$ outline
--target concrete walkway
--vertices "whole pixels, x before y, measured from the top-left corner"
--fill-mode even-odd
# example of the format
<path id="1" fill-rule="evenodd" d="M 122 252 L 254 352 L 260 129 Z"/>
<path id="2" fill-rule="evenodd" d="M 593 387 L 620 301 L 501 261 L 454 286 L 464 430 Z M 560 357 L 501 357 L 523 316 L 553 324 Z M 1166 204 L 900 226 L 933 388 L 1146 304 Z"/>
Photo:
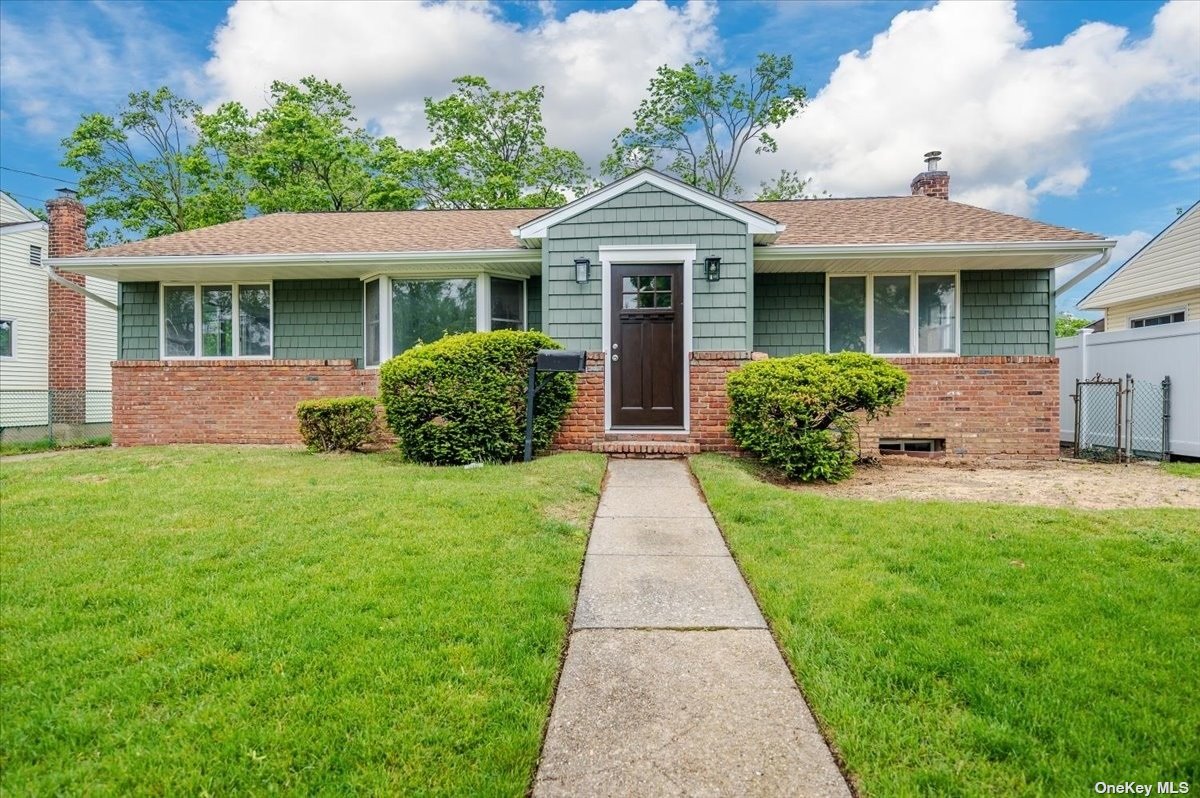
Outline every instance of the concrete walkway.
<path id="1" fill-rule="evenodd" d="M 683 461 L 612 460 L 589 543 L 569 646 L 533 791 L 535 796 L 850 796 L 850 792 L 708 510 Z"/>

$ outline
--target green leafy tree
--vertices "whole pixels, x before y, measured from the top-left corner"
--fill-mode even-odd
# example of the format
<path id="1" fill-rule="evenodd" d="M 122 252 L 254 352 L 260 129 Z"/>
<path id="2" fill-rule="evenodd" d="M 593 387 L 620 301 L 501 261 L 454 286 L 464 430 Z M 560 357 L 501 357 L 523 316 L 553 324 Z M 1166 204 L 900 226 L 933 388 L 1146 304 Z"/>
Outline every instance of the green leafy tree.
<path id="1" fill-rule="evenodd" d="M 1075 317 L 1064 313 L 1058 315 L 1055 320 L 1055 335 L 1059 338 L 1072 337 L 1079 334 L 1080 331 L 1092 323 L 1089 319 Z"/>
<path id="2" fill-rule="evenodd" d="M 800 176 L 800 172 L 783 169 L 776 178 L 761 183 L 759 192 L 755 199 L 761 201 L 770 201 L 808 199 L 812 199 L 831 196 L 826 191 L 819 194 L 809 191 L 811 180 Z"/>
<path id="3" fill-rule="evenodd" d="M 435 208 L 495 208 L 556 206 L 588 189 L 592 181 L 581 158 L 575 152 L 547 145 L 541 107 L 545 89 L 539 85 L 523 90 L 503 91 L 492 88 L 483 77 L 465 76 L 453 80 L 457 90 L 443 100 L 425 99 L 425 112 L 432 143 L 429 149 L 403 150 L 392 142 L 384 145 L 384 160 L 390 163 L 387 173 L 418 191 L 425 205 Z"/>
<path id="4" fill-rule="evenodd" d="M 806 90 L 789 82 L 793 67 L 792 57 L 761 53 L 750 75 L 744 80 L 734 73 L 716 73 L 708 61 L 700 59 L 679 69 L 661 65 L 649 83 L 648 94 L 634 113 L 634 126 L 625 128 L 614 138 L 612 151 L 602 164 L 602 173 L 617 178 L 640 168 L 653 167 L 667 171 L 688 184 L 722 197 L 733 197 L 742 191 L 736 180 L 736 171 L 748 147 L 756 153 L 775 152 L 778 146 L 770 133 L 798 114 L 805 106 Z"/>
<path id="5" fill-rule="evenodd" d="M 150 237 L 200 227 L 242 217 L 246 203 L 238 182 L 227 182 L 220 171 L 212 168 L 205 153 L 196 146 L 193 121 L 200 108 L 193 102 L 179 96 L 164 86 L 156 90 L 130 93 L 126 105 L 115 115 L 96 113 L 85 115 L 72 133 L 61 142 L 65 152 L 62 164 L 78 173 L 80 196 L 90 201 L 89 218 L 93 224 L 92 243 L 98 245 L 135 238 Z"/>
<path id="6" fill-rule="evenodd" d="M 413 207 L 419 194 L 384 172 L 384 145 L 357 124 L 351 98 L 342 86 L 309 75 L 296 84 L 273 82 L 267 107 L 252 116 L 238 101 L 223 104 L 210 114 L 201 112 L 195 115 L 207 164 L 225 180 L 244 185 L 249 206 L 262 213 L 281 211 L 344 211 L 368 209 L 403 209 Z"/>

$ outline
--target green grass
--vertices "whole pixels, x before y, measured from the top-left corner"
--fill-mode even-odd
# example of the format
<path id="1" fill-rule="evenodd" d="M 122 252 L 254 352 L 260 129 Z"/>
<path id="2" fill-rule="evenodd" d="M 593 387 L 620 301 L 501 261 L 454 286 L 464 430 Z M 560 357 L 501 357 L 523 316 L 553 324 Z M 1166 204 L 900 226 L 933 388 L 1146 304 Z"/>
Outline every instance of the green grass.
<path id="1" fill-rule="evenodd" d="M 1200 478 L 1200 462 L 1164 462 L 1161 466 L 1165 471 L 1174 475 L 1195 478 Z"/>
<path id="2" fill-rule="evenodd" d="M 1179 780 L 1200 783 L 1200 511 L 1170 509 L 1091 512 L 1001 505 L 838 500 L 758 482 L 744 464 L 714 455 L 695 458 L 692 466 L 815 711 L 866 795 L 1086 795 L 1095 782 Z"/>
<path id="3" fill-rule="evenodd" d="M 596 455 L 559 455 L 523 465 L 441 470 L 404 464 L 393 455 L 319 456 L 289 450 L 196 447 L 94 451 L 0 464 L 3 518 L 0 534 L 0 794 L 228 795 L 249 793 L 523 795 L 535 766 L 603 467 Z"/>
<path id="4" fill-rule="evenodd" d="M 46 438 L 29 441 L 9 442 L 0 443 L 0 456 L 9 455 L 35 453 L 62 450 L 106 447 L 111 445 L 111 437 L 105 436 L 69 442 L 56 441 Z"/>

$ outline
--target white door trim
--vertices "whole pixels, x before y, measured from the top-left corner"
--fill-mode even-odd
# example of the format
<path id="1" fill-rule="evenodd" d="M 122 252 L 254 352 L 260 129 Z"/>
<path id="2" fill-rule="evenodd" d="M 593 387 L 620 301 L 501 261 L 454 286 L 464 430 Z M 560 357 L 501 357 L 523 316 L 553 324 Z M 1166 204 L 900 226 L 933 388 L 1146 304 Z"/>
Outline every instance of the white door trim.
<path id="1" fill-rule="evenodd" d="M 683 338 L 683 433 L 690 433 L 690 356 L 692 349 L 692 326 L 694 266 L 697 248 L 693 245 L 670 244 L 666 245 L 616 245 L 600 247 L 602 299 L 602 341 L 604 360 L 604 429 L 606 433 L 612 430 L 610 365 L 611 361 L 611 267 L 615 264 L 650 264 L 680 265 L 684 292 L 683 301 L 683 322 L 685 326 Z M 662 430 L 627 430 L 632 433 L 661 434 Z"/>

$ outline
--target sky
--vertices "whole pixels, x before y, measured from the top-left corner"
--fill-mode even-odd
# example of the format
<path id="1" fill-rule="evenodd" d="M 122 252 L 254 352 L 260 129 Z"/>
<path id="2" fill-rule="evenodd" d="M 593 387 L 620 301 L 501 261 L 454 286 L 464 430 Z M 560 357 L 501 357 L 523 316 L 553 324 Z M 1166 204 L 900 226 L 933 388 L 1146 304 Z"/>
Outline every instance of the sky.
<path id="1" fill-rule="evenodd" d="M 1084 294 L 1200 197 L 1200 0 L 1160 2 L 862 2 L 825 0 L 768 2 L 585 2 L 569 0 L 506 3 L 252 2 L 32 2 L 3 0 L 0 20 L 0 187 L 28 205 L 39 204 L 73 176 L 61 166 L 61 141 L 86 112 L 116 112 L 128 92 L 165 85 L 208 106 L 231 98 L 258 108 L 272 80 L 295 80 L 310 73 L 342 83 L 354 98 L 362 124 L 412 147 L 426 143 L 422 98 L 445 96 L 457 75 L 480 74 L 500 89 L 545 85 L 544 115 L 550 144 L 577 150 L 594 169 L 634 110 L 657 66 L 705 58 L 723 70 L 746 71 L 758 52 L 790 53 L 796 63 L 792 80 L 808 89 L 807 109 L 777 132 L 778 153 L 747 158 L 738 177 L 750 191 L 786 167 L 811 177 L 815 188 L 839 197 L 906 194 L 927 150 L 942 149 L 955 200 L 1110 236 L 1119 242 L 1110 265 L 1059 298 L 1060 309 L 1071 309 Z"/>

